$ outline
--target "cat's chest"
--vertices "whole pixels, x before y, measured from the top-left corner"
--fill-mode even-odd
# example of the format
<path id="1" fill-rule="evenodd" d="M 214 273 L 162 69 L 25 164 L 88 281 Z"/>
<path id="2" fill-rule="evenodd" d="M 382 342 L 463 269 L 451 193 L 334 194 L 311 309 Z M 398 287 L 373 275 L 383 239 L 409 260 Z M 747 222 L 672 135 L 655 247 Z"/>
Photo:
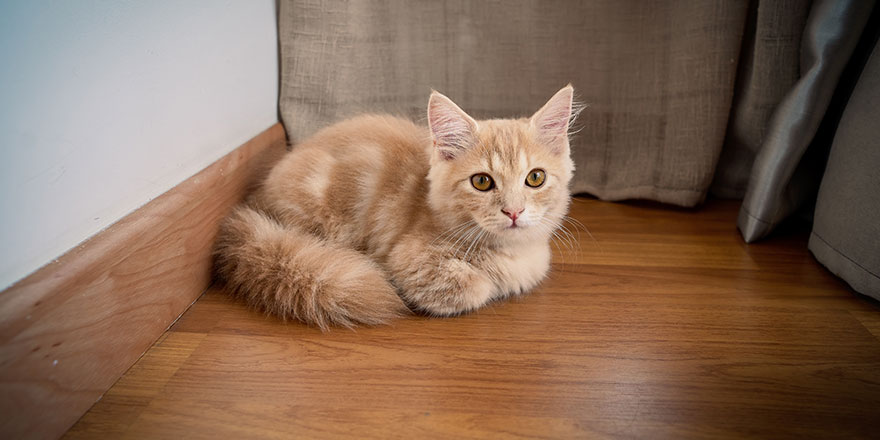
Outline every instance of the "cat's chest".
<path id="1" fill-rule="evenodd" d="M 495 255 L 487 269 L 492 272 L 498 290 L 497 295 L 518 294 L 529 291 L 544 279 L 549 270 L 551 259 L 551 254 L 549 243 L 537 243 L 517 247 Z"/>

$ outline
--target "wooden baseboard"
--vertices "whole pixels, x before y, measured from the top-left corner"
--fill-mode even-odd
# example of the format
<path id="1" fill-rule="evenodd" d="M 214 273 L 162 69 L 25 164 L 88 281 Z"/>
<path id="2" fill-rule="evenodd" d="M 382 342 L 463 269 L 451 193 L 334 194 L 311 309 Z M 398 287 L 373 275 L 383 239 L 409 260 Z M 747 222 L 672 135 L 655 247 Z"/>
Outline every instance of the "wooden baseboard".
<path id="1" fill-rule="evenodd" d="M 0 416 L 0 438 L 56 438 L 65 432 L 162 334 L 211 283 L 211 247 L 220 221 L 256 180 L 267 164 L 279 158 L 285 150 L 286 141 L 283 128 L 276 124 L 197 174 L 6 290 L 0 293 Z"/>

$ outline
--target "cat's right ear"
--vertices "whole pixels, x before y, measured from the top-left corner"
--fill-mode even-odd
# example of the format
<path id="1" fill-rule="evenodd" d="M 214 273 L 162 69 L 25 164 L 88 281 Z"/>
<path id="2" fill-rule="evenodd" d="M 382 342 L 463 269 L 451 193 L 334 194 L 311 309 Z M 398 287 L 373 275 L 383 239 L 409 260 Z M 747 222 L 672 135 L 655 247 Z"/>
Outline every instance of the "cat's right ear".
<path id="1" fill-rule="evenodd" d="M 432 91 L 428 105 L 428 121 L 435 149 L 444 160 L 452 160 L 459 154 L 472 147 L 476 140 L 477 122 L 468 115 L 451 100 L 439 92 Z"/>
<path id="2" fill-rule="evenodd" d="M 533 115 L 530 121 L 536 132 L 538 140 L 545 145 L 555 154 L 569 154 L 569 130 L 573 113 L 573 88 L 571 84 L 561 89 L 539 110 Z"/>

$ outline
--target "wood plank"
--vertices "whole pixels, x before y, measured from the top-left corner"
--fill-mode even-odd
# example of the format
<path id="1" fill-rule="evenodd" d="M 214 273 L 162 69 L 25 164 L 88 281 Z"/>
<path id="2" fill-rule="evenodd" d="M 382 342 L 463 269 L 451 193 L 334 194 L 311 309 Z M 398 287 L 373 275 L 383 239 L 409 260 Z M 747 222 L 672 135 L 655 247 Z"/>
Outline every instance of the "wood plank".
<path id="1" fill-rule="evenodd" d="M 870 310 L 854 310 L 849 312 L 872 334 L 880 341 L 880 313 L 877 313 Z M 877 305 L 877 303 L 874 299 L 865 296 L 861 300 Z"/>
<path id="2" fill-rule="evenodd" d="M 211 274 L 211 248 L 220 220 L 254 182 L 257 175 L 285 150 L 285 134 L 280 124 L 276 124 L 197 174 L 139 209 L 0 294 L 0 432 L 4 438 L 55 438 L 62 434 L 161 336 L 163 332 L 209 286 Z"/>
<path id="3" fill-rule="evenodd" d="M 687 438 L 798 437 L 872 438 L 877 433 L 876 412 L 880 404 L 880 341 L 871 332 L 880 320 L 878 303 L 862 300 L 817 263 L 806 249 L 807 230 L 794 228 L 756 245 L 744 245 L 734 227 L 738 203 L 711 201 L 699 210 L 666 209 L 652 204 L 615 204 L 579 199 L 571 214 L 589 227 L 598 245 L 582 232 L 576 252 L 556 253 L 553 276 L 535 292 L 461 317 L 445 319 L 409 317 L 390 326 L 323 333 L 296 323 L 284 323 L 246 308 L 213 286 L 168 332 L 204 336 L 187 356 L 167 360 L 174 372 L 132 418 L 125 405 L 111 401 L 99 401 L 84 420 L 116 425 L 125 438 Z M 72 438 L 102 438 L 102 433 L 83 423 L 70 432 Z M 128 373 L 148 382 L 148 370 Z M 136 395 L 120 386 L 119 395 Z"/>
<path id="4" fill-rule="evenodd" d="M 89 436 L 97 435 L 106 438 L 118 438 L 160 392 L 181 365 L 196 348 L 206 335 L 181 332 L 167 332 L 151 348 L 100 400 L 104 403 L 88 413 L 65 435 L 69 438 L 77 438 L 78 433 L 85 433 Z M 105 408 L 113 408 L 112 418 L 100 411 Z"/>

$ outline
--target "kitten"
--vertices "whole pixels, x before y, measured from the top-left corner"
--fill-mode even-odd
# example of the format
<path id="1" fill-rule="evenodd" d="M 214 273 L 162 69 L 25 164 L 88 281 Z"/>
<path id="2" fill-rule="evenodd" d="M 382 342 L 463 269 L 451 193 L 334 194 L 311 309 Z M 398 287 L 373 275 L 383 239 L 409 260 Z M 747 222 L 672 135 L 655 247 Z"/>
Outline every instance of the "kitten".
<path id="1" fill-rule="evenodd" d="M 257 192 L 223 222 L 215 251 L 217 273 L 233 293 L 253 306 L 284 318 L 293 318 L 325 330 L 332 326 L 378 325 L 411 310 L 432 315 L 454 315 L 473 310 L 493 300 L 533 289 L 546 275 L 551 262 L 550 237 L 567 212 L 570 200 L 569 184 L 574 168 L 569 152 L 568 130 L 572 116 L 572 86 L 562 88 L 529 119 L 475 121 L 446 96 L 433 91 L 428 102 L 428 128 L 420 127 L 405 119 L 374 115 L 360 116 L 325 128 L 297 146 L 276 165 Z"/>

